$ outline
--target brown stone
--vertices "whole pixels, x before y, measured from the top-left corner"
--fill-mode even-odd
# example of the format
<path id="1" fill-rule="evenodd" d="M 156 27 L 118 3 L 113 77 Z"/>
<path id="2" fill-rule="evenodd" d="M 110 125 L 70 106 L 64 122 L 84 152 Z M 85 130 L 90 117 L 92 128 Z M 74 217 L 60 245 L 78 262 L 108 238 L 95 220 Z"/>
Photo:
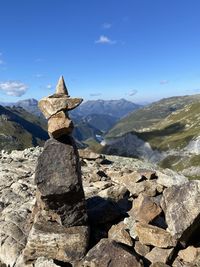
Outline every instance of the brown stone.
<path id="1" fill-rule="evenodd" d="M 170 266 L 164 263 L 160 262 L 157 262 L 152 264 L 151 263 L 150 267 L 170 267 Z"/>
<path id="2" fill-rule="evenodd" d="M 137 221 L 144 223 L 148 223 L 150 222 L 158 216 L 162 211 L 162 209 L 149 197 L 142 194 L 140 194 L 137 199 L 134 200 L 133 204 L 133 208 L 129 211 L 129 215 L 132 216 Z"/>
<path id="3" fill-rule="evenodd" d="M 40 109 L 46 118 L 48 119 L 60 111 L 68 111 L 73 109 L 80 105 L 83 100 L 84 99 L 78 98 L 70 98 L 68 94 L 68 93 L 63 77 L 61 76 L 59 80 L 58 84 L 56 88 L 56 93 L 47 97 L 44 98 L 39 101 L 38 105 Z"/>
<path id="4" fill-rule="evenodd" d="M 63 94 L 69 97 L 68 91 L 66 86 L 65 83 L 63 76 L 62 75 L 59 79 L 58 83 L 56 87 L 56 94 Z"/>
<path id="5" fill-rule="evenodd" d="M 85 199 L 81 179 L 81 173 L 76 146 L 72 137 L 66 136 L 62 142 L 55 139 L 49 139 L 45 144 L 44 149 L 38 160 L 38 161 L 35 173 L 35 183 L 40 194 L 40 195 L 37 199 L 37 205 L 40 213 L 45 213 L 45 217 L 49 216 L 50 212 L 59 218 L 63 226 L 69 227 L 67 226 L 83 225 L 87 224 L 87 216 L 85 204 Z"/>
<path id="6" fill-rule="evenodd" d="M 58 138 L 62 136 L 62 135 L 69 134 L 72 132 L 73 128 L 73 123 L 66 115 L 64 111 L 61 111 L 51 117 L 48 121 L 48 133 L 55 138 Z"/>
<path id="7" fill-rule="evenodd" d="M 150 252 L 150 247 L 141 243 L 140 241 L 136 241 L 135 244 L 134 249 L 139 255 L 144 256 L 148 253 Z"/>
<path id="8" fill-rule="evenodd" d="M 78 98 L 69 98 L 65 96 L 53 95 L 52 96 L 46 97 L 39 101 L 38 105 L 40 109 L 46 118 L 48 119 L 60 111 L 68 111 L 73 109 L 80 105 L 83 100 Z"/>
<path id="9" fill-rule="evenodd" d="M 136 171 L 133 172 L 129 174 L 125 174 L 118 178 L 118 182 L 122 184 L 127 187 L 127 188 L 134 197 L 140 196 L 139 195 L 140 193 L 144 193 L 149 196 L 155 196 L 157 192 L 156 190 L 157 184 L 155 180 L 151 180 L 141 179 L 141 174 Z"/>
<path id="10" fill-rule="evenodd" d="M 182 259 L 181 260 L 178 256 L 173 262 L 172 267 L 197 267 L 199 266 L 194 263 L 183 262 Z"/>
<path id="11" fill-rule="evenodd" d="M 156 173 L 157 172 L 152 170 L 146 169 L 138 169 L 137 171 L 141 176 L 141 178 L 144 177 L 149 180 L 152 179 L 153 179 L 157 178 Z"/>
<path id="12" fill-rule="evenodd" d="M 200 255 L 200 248 L 197 248 L 193 246 L 190 246 L 185 249 L 179 251 L 178 255 L 183 261 L 191 263 L 194 263 L 197 258 L 198 255 Z"/>
<path id="13" fill-rule="evenodd" d="M 87 226 L 64 227 L 55 222 L 47 222 L 42 224 L 35 222 L 30 232 L 28 237 L 27 244 L 23 252 L 24 260 L 26 262 L 36 259 L 40 257 L 45 257 L 50 259 L 54 259 L 65 262 L 79 260 L 85 255 L 88 244 L 89 236 L 89 231 Z"/>
<path id="14" fill-rule="evenodd" d="M 118 223 L 120 224 L 114 225 L 112 226 L 108 233 L 108 238 L 112 240 L 115 240 L 116 242 L 125 244 L 129 246 L 132 246 L 133 244 L 133 242 L 129 234 L 125 229 L 126 227 L 124 223 L 122 222 Z"/>
<path id="15" fill-rule="evenodd" d="M 168 226 L 167 230 L 177 239 L 185 246 L 190 238 L 200 226 L 199 214 L 200 214 L 200 180 L 193 180 L 181 185 L 172 186 L 164 190 L 163 195 L 161 202 L 161 206 L 165 214 L 166 222 Z"/>
<path id="16" fill-rule="evenodd" d="M 165 231 L 165 230 L 155 226 L 146 224 L 138 223 L 136 223 L 135 228 L 135 230 L 140 242 L 147 245 L 151 245 L 162 248 L 168 248 L 176 246 L 177 241 L 171 236 L 169 232 Z"/>
<path id="17" fill-rule="evenodd" d="M 125 186 L 119 185 L 113 185 L 115 186 L 110 186 L 110 187 L 100 191 L 97 195 L 105 199 L 109 199 L 114 201 L 117 202 L 123 199 L 124 199 L 125 195 L 127 195 L 128 190 L 127 189 Z"/>
<path id="18" fill-rule="evenodd" d="M 78 150 L 79 154 L 79 157 L 85 159 L 90 160 L 94 160 L 98 159 L 102 157 L 100 154 L 98 154 L 87 148 L 85 149 L 80 149 Z"/>
<path id="19" fill-rule="evenodd" d="M 144 257 L 147 259 L 152 263 L 163 262 L 161 263 L 166 263 L 171 259 L 174 248 L 167 249 L 155 247 L 156 248 L 154 248 Z"/>
<path id="20" fill-rule="evenodd" d="M 107 239 L 100 239 L 102 240 L 90 250 L 82 261 L 76 265 L 73 266 L 76 267 L 127 267 L 141 267 L 143 266 L 138 260 L 134 254 L 126 250 L 119 244 L 114 241 L 111 241 Z"/>
<path id="21" fill-rule="evenodd" d="M 64 96 L 59 98 L 58 97 L 50 98 L 51 97 L 46 97 L 39 101 L 38 105 L 40 109 L 46 118 L 47 119 L 48 119 L 53 115 L 54 115 L 60 111 L 64 110 L 63 111 L 67 110 L 68 106 L 69 97 Z"/>

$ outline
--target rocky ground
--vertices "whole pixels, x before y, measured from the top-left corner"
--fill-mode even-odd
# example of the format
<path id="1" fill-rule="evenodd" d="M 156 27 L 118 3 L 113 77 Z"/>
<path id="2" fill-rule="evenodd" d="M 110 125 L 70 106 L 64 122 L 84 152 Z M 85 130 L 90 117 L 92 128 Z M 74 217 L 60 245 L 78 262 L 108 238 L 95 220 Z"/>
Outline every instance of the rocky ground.
<path id="1" fill-rule="evenodd" d="M 114 156 L 102 156 L 86 150 L 80 150 L 83 184 L 87 205 L 90 229 L 90 240 L 87 253 L 80 262 L 63 263 L 47 257 L 40 257 L 34 262 L 23 263 L 23 251 L 26 245 L 30 230 L 31 220 L 31 215 L 35 202 L 35 194 L 34 175 L 37 159 L 43 148 L 36 147 L 20 151 L 13 151 L 9 154 L 1 150 L 0 157 L 0 253 L 1 266 L 30 267 L 51 267 L 62 266 L 85 267 L 122 267 L 147 266 L 162 267 L 166 266 L 181 267 L 187 267 L 200 266 L 200 181 L 189 181 L 184 176 L 170 170 L 163 170 L 151 164 L 133 159 Z M 58 236 L 59 242 L 64 242 L 62 235 Z"/>

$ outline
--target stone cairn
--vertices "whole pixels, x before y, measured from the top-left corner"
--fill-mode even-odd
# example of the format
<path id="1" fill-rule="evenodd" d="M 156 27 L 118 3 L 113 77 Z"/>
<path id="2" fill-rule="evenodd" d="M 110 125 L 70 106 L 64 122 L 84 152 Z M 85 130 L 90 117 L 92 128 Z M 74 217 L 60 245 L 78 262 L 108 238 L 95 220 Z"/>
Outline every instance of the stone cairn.
<path id="1" fill-rule="evenodd" d="M 43 98 L 39 103 L 39 107 L 48 121 L 48 132 L 51 138 L 46 141 L 43 152 L 38 159 L 35 175 L 35 182 L 37 186 L 36 197 L 36 203 L 32 215 L 32 225 L 25 249 L 23 253 L 24 261 L 29 262 L 34 260 L 41 256 L 64 262 L 74 262 L 82 258 L 85 254 L 87 249 L 89 238 L 89 234 L 88 219 L 86 209 L 84 192 L 82 187 L 81 172 L 79 161 L 79 157 L 76 145 L 71 135 L 73 128 L 73 124 L 68 115 L 68 111 L 73 109 L 80 105 L 83 99 L 77 98 L 70 98 L 63 77 L 61 77 L 56 88 L 56 93 L 50 96 Z"/>

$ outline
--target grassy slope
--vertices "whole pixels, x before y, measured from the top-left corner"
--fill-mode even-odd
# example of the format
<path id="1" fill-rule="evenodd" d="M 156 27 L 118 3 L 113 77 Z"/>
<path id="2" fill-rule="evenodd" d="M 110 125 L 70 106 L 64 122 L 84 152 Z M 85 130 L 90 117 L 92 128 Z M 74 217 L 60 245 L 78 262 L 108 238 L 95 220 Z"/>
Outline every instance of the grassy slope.
<path id="1" fill-rule="evenodd" d="M 132 131 L 132 133 L 136 135 L 140 138 L 150 143 L 151 147 L 160 151 L 166 151 L 172 149 L 181 149 L 188 145 L 189 141 L 200 135 L 200 107 L 199 94 L 192 99 L 193 103 L 190 103 L 191 99 L 186 99 L 189 104 L 185 105 L 183 108 L 171 113 L 163 119 L 159 119 L 157 115 L 156 119 L 158 120 L 156 124 L 153 120 L 147 121 L 146 124 L 152 125 L 148 129 L 141 131 Z M 200 155 L 182 155 L 180 151 L 180 155 L 170 155 L 160 162 L 159 165 L 164 168 L 170 168 L 179 171 L 192 167 L 198 167 L 200 160 Z M 152 112 L 147 117 L 152 118 Z M 197 177 L 192 177 L 200 179 L 200 175 Z M 162 112 L 160 116 L 164 115 Z M 158 106 L 156 106 L 155 111 Z M 142 119 L 139 121 L 142 122 Z M 139 119 L 139 113 L 138 116 Z"/>
<path id="2" fill-rule="evenodd" d="M 140 109 L 132 113 L 118 122 L 108 133 L 105 138 L 111 138 L 122 135 L 128 132 L 137 131 L 143 131 L 144 129 L 148 130 L 155 126 L 160 121 L 165 118 L 173 112 L 177 110 L 181 109 L 186 105 L 192 103 L 192 102 L 200 100 L 200 95 L 195 95 L 191 96 L 188 96 L 174 97 L 163 99 L 148 106 Z"/>
<path id="3" fill-rule="evenodd" d="M 182 109 L 175 112 L 170 115 L 163 120 L 154 125 L 154 129 L 150 131 L 145 132 L 137 133 L 138 137 L 150 143 L 153 149 L 157 149 L 161 151 L 171 149 L 177 149 L 182 148 L 186 146 L 190 140 L 199 135 L 200 131 L 200 106 L 199 102 L 195 102 L 186 106 Z"/>
<path id="4" fill-rule="evenodd" d="M 46 130 L 46 123 L 42 120 L 27 112 L 21 108 L 5 108 L 0 105 L 0 149 L 12 150 L 13 149 L 23 149 L 27 147 L 30 147 L 34 145 L 39 145 L 43 144 L 48 137 Z"/>

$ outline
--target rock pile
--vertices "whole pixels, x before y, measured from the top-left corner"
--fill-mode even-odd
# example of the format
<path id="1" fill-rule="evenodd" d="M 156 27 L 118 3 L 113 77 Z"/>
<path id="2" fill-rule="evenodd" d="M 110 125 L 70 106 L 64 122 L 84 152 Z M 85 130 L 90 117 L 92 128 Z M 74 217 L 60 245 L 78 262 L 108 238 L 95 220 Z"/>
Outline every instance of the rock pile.
<path id="1" fill-rule="evenodd" d="M 134 266 L 161 266 L 186 267 L 199 266 L 200 260 L 199 214 L 200 188 L 200 181 L 189 181 L 183 176 L 169 170 L 156 169 L 156 166 L 134 159 L 112 156 L 102 156 L 86 150 L 80 153 L 81 158 L 83 185 L 86 199 L 89 224 L 91 228 L 90 232 L 91 238 L 86 252 L 82 259 L 66 263 L 61 260 L 56 260 L 50 249 L 52 242 L 48 243 L 45 248 L 46 254 L 42 256 L 38 254 L 32 263 L 23 263 L 24 250 L 34 236 L 34 232 L 38 231 L 37 240 L 37 253 L 41 252 L 44 247 L 44 233 L 37 228 L 30 229 L 30 223 L 32 219 L 31 211 L 35 209 L 35 198 L 38 190 L 34 184 L 35 168 L 38 156 L 42 153 L 42 148 L 32 148 L 21 151 L 14 151 L 10 154 L 2 151 L 0 155 L 0 168 L 1 172 L 0 187 L 0 205 L 1 209 L 0 220 L 0 234 L 1 238 L 0 249 L 0 259 L 5 266 L 36 267 L 54 267 L 58 266 L 91 267 L 121 266 L 125 267 Z M 59 237 L 63 245 L 67 245 L 63 239 L 65 234 L 64 228 L 69 229 L 74 227 L 62 226 L 63 231 L 59 232 L 63 217 L 59 215 L 61 223 L 54 222 L 54 238 Z M 81 236 L 83 231 L 81 227 L 76 228 Z M 85 244 L 80 242 L 78 249 Z M 52 233 L 45 237 L 49 240 Z"/>
<path id="2" fill-rule="evenodd" d="M 39 257 L 45 257 L 64 262 L 73 262 L 79 260 L 85 255 L 89 239 L 89 229 L 87 220 L 87 216 L 84 193 L 82 185 L 81 174 L 78 152 L 74 141 L 70 134 L 73 128 L 73 124 L 68 115 L 68 111 L 74 108 L 80 104 L 83 99 L 73 99 L 69 97 L 64 81 L 63 77 L 60 77 L 55 94 L 43 99 L 39 102 L 39 106 L 48 120 L 48 131 L 51 137 L 45 144 L 44 149 L 38 160 L 35 175 L 35 183 L 37 187 L 36 194 L 36 203 L 32 211 L 32 225 L 23 254 L 23 259 L 25 263 L 35 260 Z"/>

